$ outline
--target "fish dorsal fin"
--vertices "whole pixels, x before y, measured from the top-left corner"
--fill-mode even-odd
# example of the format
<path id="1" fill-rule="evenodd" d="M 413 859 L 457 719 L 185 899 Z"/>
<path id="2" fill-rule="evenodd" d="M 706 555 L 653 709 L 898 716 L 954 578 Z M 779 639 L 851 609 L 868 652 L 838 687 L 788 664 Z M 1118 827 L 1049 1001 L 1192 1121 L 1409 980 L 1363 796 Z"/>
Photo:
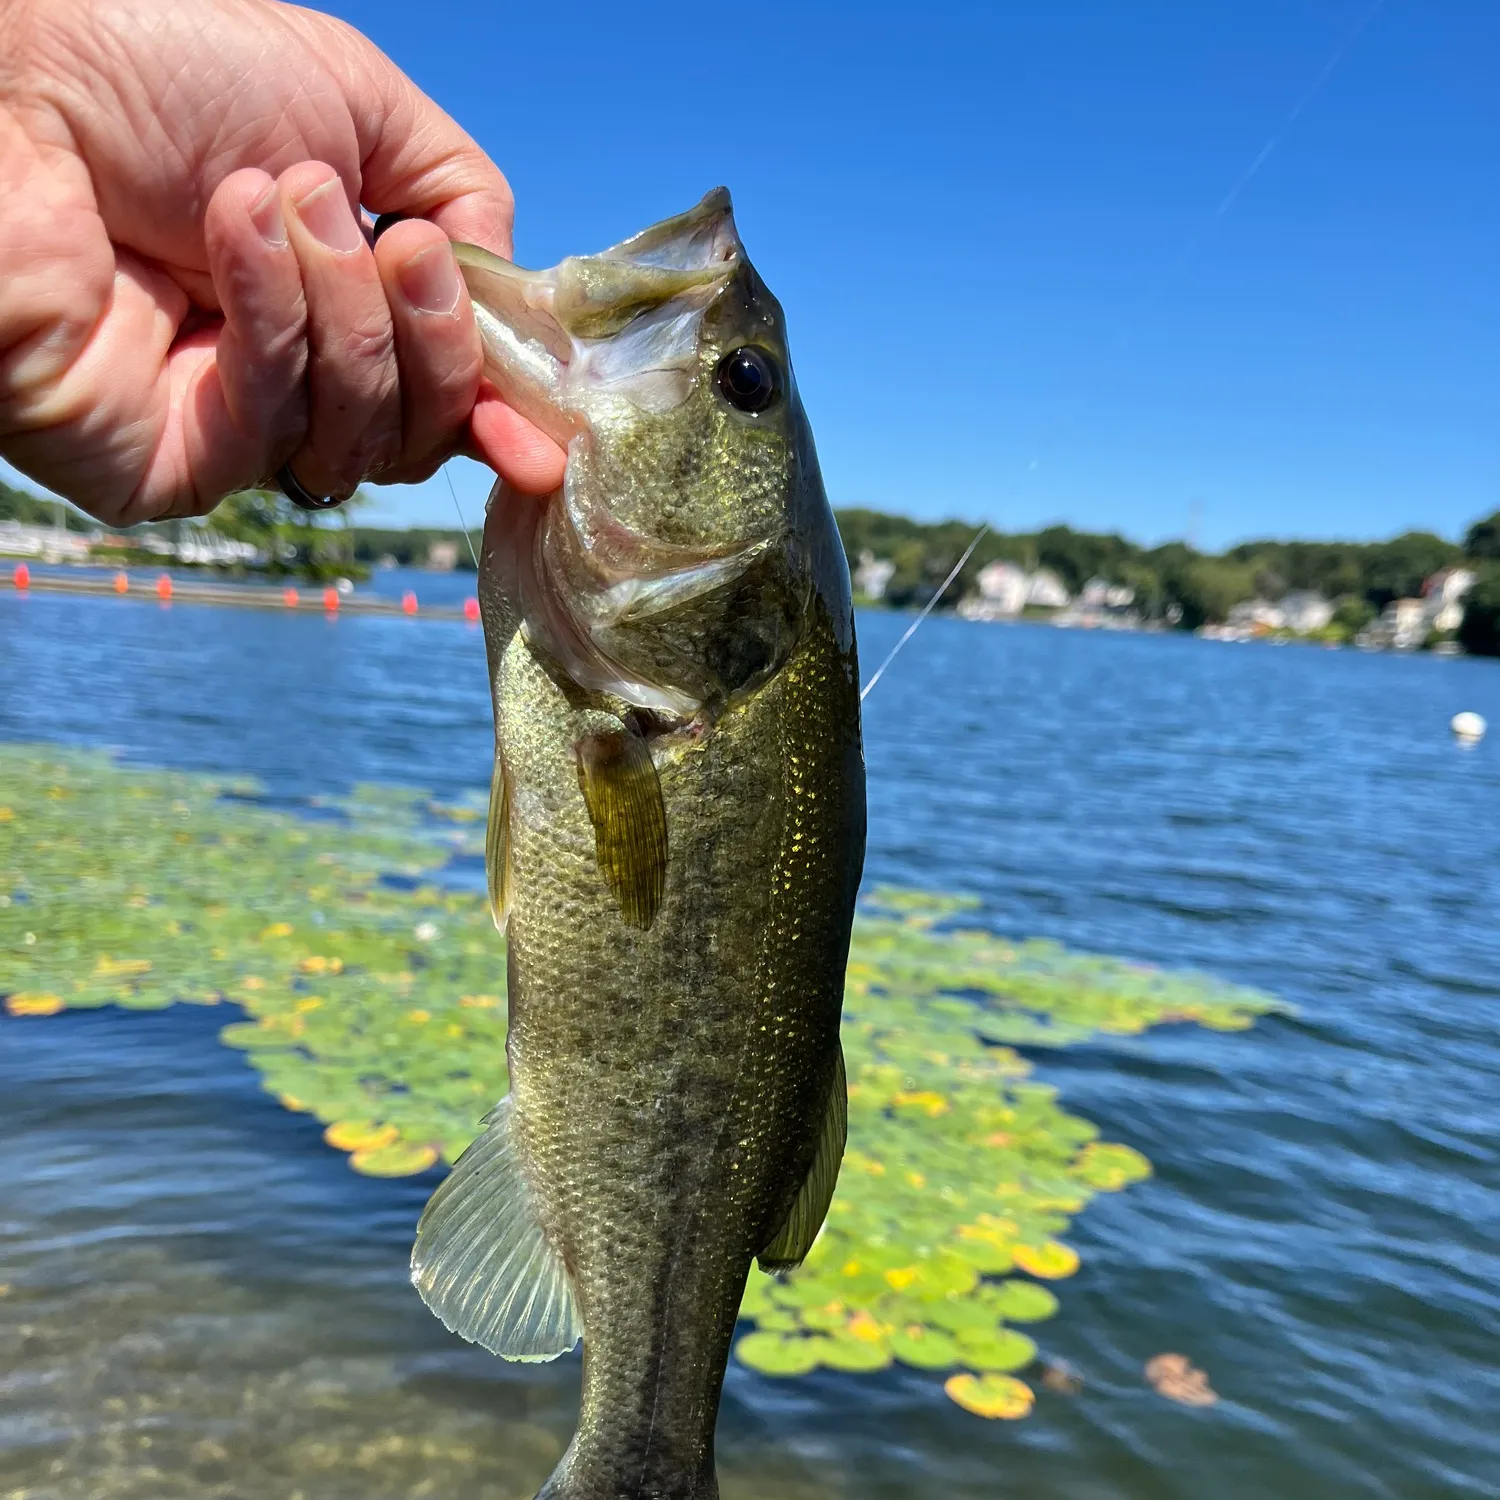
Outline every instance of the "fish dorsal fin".
<path id="1" fill-rule="evenodd" d="M 597 864 L 627 923 L 644 930 L 650 927 L 664 894 L 667 859 L 667 832 L 664 806 L 658 775 L 645 740 L 623 726 L 618 730 L 605 730 L 586 735 L 575 744 L 579 781 L 594 830 Z"/>
<path id="2" fill-rule="evenodd" d="M 510 904 L 512 880 L 509 827 L 510 797 L 509 782 L 503 759 L 497 748 L 491 786 L 485 844 L 485 857 L 490 910 L 497 930 L 503 931 Z"/>
<path id="3" fill-rule="evenodd" d="M 832 1199 L 847 1138 L 847 1089 L 845 1065 L 841 1045 L 836 1050 L 834 1076 L 822 1129 L 812 1164 L 787 1220 L 773 1240 L 758 1255 L 759 1268 L 768 1273 L 787 1271 L 800 1264 L 811 1248 L 824 1221 Z"/>
<path id="4" fill-rule="evenodd" d="M 548 1241 L 535 1212 L 515 1142 L 511 1099 L 507 1096 L 487 1118 L 485 1132 L 469 1146 L 431 1198 L 419 1222 L 411 1263 L 411 1277 L 426 1304 L 450 1330 L 506 1359 L 530 1362 L 551 1360 L 573 1348 L 583 1332 L 564 1261 Z"/>

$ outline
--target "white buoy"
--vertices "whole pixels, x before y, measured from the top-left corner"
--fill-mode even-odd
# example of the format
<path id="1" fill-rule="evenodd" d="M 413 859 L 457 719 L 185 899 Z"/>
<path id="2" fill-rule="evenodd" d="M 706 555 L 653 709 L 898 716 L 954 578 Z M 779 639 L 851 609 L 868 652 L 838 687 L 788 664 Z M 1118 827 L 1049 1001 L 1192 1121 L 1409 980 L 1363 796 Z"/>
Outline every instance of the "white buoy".
<path id="1" fill-rule="evenodd" d="M 1472 743 L 1479 741 L 1485 735 L 1487 726 L 1485 719 L 1477 713 L 1470 711 L 1465 711 L 1453 715 L 1450 726 L 1453 733 L 1460 741 Z"/>

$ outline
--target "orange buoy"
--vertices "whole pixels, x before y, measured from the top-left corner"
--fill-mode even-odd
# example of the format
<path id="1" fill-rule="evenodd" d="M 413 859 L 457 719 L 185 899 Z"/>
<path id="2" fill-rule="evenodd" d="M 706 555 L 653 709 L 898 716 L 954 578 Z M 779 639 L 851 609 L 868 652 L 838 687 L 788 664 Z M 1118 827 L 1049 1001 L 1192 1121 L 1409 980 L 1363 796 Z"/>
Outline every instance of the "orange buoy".
<path id="1" fill-rule="evenodd" d="M 113 589 L 118 594 L 123 594 L 127 592 L 129 587 L 129 582 L 127 574 L 123 571 L 115 573 L 113 581 Z"/>
<path id="2" fill-rule="evenodd" d="M 170 601 L 173 594 L 173 584 L 171 578 L 164 573 L 159 576 L 155 587 L 158 598 L 164 602 Z"/>
<path id="3" fill-rule="evenodd" d="M 465 599 L 463 607 L 464 618 L 470 622 L 478 621 L 480 617 L 480 607 L 477 598 L 471 596 Z"/>
<path id="4" fill-rule="evenodd" d="M 31 580 L 29 566 L 23 562 L 15 567 L 13 576 L 15 589 L 24 590 L 29 588 Z"/>
<path id="5" fill-rule="evenodd" d="M 283 592 L 282 596 L 284 604 L 288 607 L 296 607 L 299 602 L 299 595 L 297 589 L 293 587 L 287 587 Z"/>
<path id="6" fill-rule="evenodd" d="M 326 611 L 331 612 L 337 612 L 339 605 L 339 597 L 337 589 L 333 587 L 327 587 L 323 593 L 323 604 Z"/>
<path id="7" fill-rule="evenodd" d="M 418 608 L 418 601 L 415 592 L 409 590 L 402 593 L 401 606 L 403 612 L 408 615 L 416 615 Z"/>

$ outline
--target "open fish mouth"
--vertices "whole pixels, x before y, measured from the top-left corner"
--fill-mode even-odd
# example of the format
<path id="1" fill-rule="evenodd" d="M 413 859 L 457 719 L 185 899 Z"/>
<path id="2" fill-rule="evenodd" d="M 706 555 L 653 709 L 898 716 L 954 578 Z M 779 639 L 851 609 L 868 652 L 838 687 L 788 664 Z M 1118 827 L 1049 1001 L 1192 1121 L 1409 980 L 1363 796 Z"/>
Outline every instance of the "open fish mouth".
<path id="1" fill-rule="evenodd" d="M 728 191 L 718 187 L 694 207 L 594 256 L 570 257 L 549 270 L 527 270 L 475 246 L 454 247 L 475 310 L 485 354 L 485 374 L 505 401 L 566 447 L 587 425 L 577 400 L 588 389 L 617 391 L 648 411 L 666 410 L 685 399 L 697 354 L 702 313 L 740 267 L 742 252 Z"/>
<path id="2" fill-rule="evenodd" d="M 622 518 L 616 484 L 618 449 L 638 454 L 655 434 L 670 427 L 682 469 L 702 467 L 727 410 L 704 403 L 718 357 L 712 320 L 725 321 L 724 307 L 752 306 L 760 284 L 745 259 L 727 190 L 718 188 L 687 212 L 661 222 L 596 255 L 568 258 L 548 270 L 527 270 L 470 245 L 456 247 L 482 338 L 486 376 L 508 403 L 569 450 L 565 485 L 540 508 L 507 495 L 493 509 L 486 544 L 533 641 L 578 686 L 682 722 L 761 676 L 760 645 L 748 641 L 732 662 L 705 665 L 681 644 L 665 644 L 674 622 L 728 608 L 740 580 L 778 548 L 785 517 L 754 526 L 727 520 L 672 531 L 671 503 L 657 516 L 639 502 L 631 519 Z M 781 622 L 768 628 L 771 658 L 785 658 L 789 632 Z M 756 354 L 745 373 L 751 380 L 773 356 Z M 797 605 L 773 604 L 778 620 L 796 613 Z M 663 492 L 675 475 L 650 477 Z"/>

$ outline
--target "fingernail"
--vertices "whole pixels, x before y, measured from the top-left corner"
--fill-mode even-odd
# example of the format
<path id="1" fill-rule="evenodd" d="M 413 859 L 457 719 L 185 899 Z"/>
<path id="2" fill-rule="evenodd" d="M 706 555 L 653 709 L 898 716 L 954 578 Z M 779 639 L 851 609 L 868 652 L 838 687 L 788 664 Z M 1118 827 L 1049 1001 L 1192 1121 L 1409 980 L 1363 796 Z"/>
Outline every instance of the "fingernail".
<path id="1" fill-rule="evenodd" d="M 331 251 L 347 253 L 365 246 L 364 236 L 350 209 L 340 180 L 335 178 L 298 199 L 296 206 L 298 215 L 305 227 Z"/>
<path id="2" fill-rule="evenodd" d="M 397 270 L 398 284 L 407 301 L 419 311 L 435 314 L 451 313 L 457 305 L 461 292 L 461 281 L 452 253 L 446 245 L 434 244 L 423 249 L 402 263 Z"/>
<path id="3" fill-rule="evenodd" d="M 277 187 L 273 182 L 263 194 L 249 209 L 249 216 L 254 226 L 268 245 L 275 249 L 284 248 L 288 242 Z"/>

